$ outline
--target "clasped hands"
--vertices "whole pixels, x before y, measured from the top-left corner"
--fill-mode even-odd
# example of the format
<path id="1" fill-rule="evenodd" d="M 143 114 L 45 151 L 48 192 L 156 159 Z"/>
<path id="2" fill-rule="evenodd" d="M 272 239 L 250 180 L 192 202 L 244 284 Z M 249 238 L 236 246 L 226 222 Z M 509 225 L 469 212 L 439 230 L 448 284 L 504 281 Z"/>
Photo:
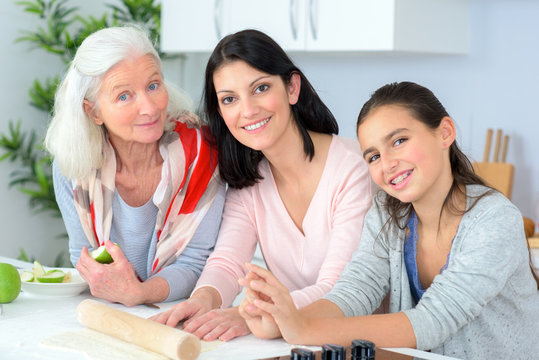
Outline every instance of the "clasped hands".
<path id="1" fill-rule="evenodd" d="M 252 333 L 259 338 L 268 339 L 283 337 L 288 343 L 300 343 L 301 339 L 301 331 L 304 327 L 307 320 L 300 314 L 293 301 L 288 289 L 269 271 L 253 264 L 245 264 L 249 272 L 245 278 L 238 280 L 239 284 L 245 287 L 245 298 L 240 305 L 239 310 L 240 314 L 245 320 Z"/>

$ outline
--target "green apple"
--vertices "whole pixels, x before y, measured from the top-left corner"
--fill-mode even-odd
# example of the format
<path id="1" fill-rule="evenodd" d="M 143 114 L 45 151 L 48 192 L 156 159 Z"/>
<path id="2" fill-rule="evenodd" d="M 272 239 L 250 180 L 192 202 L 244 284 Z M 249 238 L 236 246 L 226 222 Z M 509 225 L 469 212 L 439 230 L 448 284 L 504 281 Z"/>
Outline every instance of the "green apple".
<path id="1" fill-rule="evenodd" d="M 90 257 L 91 257 L 98 262 L 104 264 L 108 264 L 113 262 L 113 257 L 109 254 L 104 245 L 103 245 L 101 246 L 100 246 L 96 249 L 89 252 Z M 116 246 L 120 246 L 118 245 L 115 243 Z"/>
<path id="2" fill-rule="evenodd" d="M 45 275 L 46 272 L 43 267 L 38 261 L 34 261 L 34 265 L 32 269 L 33 271 L 34 276 L 37 277 Z"/>
<path id="3" fill-rule="evenodd" d="M 66 273 L 60 270 L 52 270 L 41 276 L 36 276 L 38 282 L 45 283 L 62 283 L 66 275 Z"/>
<path id="4" fill-rule="evenodd" d="M 19 296 L 21 288 L 21 279 L 18 271 L 13 265 L 5 263 L 0 263 L 0 303 L 9 303 L 16 299 Z"/>
<path id="5" fill-rule="evenodd" d="M 26 282 L 33 282 L 35 278 L 33 272 L 32 272 L 25 270 L 23 272 L 22 270 L 20 277 L 21 277 L 21 281 Z"/>

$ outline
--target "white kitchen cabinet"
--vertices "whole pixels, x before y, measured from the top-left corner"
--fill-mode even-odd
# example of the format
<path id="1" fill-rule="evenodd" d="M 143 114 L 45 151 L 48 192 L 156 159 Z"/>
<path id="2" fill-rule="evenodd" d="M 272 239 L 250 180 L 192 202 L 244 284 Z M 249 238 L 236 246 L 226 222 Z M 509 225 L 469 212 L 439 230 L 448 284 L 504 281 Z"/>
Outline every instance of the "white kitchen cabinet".
<path id="1" fill-rule="evenodd" d="M 254 28 L 265 32 L 272 37 L 287 51 L 345 52 L 409 52 L 458 54 L 468 52 L 469 42 L 469 0 L 274 0 L 270 1 L 256 0 L 162 0 L 162 50 L 169 53 L 210 52 L 223 36 L 247 28 Z"/>
<path id="2" fill-rule="evenodd" d="M 220 0 L 227 5 L 223 8 L 222 15 L 224 16 L 223 23 L 225 29 L 227 33 L 232 33 L 249 28 L 260 30 L 271 36 L 280 46 L 287 50 L 292 51 L 296 50 L 300 51 L 305 49 L 306 27 L 306 5 L 309 0 L 274 0 L 270 1 L 256 0 Z"/>
<path id="3" fill-rule="evenodd" d="M 271 1 L 249 0 L 162 0 L 162 22 L 161 49 L 165 52 L 173 53 L 196 52 L 211 52 L 221 38 L 228 34 L 249 28 L 260 30 L 271 36 L 284 48 L 288 50 L 305 50 L 305 4 L 308 0 L 275 0 Z"/>

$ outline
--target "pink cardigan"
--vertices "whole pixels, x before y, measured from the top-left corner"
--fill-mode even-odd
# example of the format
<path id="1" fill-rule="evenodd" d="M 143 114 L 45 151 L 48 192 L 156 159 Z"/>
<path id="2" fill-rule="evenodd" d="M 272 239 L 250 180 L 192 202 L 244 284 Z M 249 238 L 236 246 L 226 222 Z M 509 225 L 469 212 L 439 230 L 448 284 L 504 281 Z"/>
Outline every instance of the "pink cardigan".
<path id="1" fill-rule="evenodd" d="M 371 204 L 371 185 L 367 165 L 360 154 L 360 148 L 357 140 L 333 136 L 325 166 L 319 183 L 303 221 L 304 236 L 289 216 L 279 194 L 268 163 L 264 158 L 258 166 L 263 179 L 253 186 L 238 190 L 229 188 L 221 225 L 215 249 L 209 258 L 195 289 L 206 286 L 213 287 L 221 294 L 223 308 L 230 306 L 241 290 L 236 280 L 246 274 L 245 263 L 251 261 L 258 241 L 268 269 L 288 288 L 297 307 L 301 308 L 324 296 L 332 288 L 358 244 L 362 231 L 364 217 Z"/>

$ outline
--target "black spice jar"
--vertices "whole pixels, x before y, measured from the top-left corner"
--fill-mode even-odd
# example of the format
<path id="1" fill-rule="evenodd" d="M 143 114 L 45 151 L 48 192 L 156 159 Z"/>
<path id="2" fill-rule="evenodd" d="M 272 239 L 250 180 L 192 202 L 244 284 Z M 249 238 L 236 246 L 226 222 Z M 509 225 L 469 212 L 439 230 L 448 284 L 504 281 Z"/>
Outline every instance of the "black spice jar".
<path id="1" fill-rule="evenodd" d="M 362 340 L 358 339 L 359 340 L 353 340 L 351 350 L 351 360 L 375 360 L 375 347 L 374 343 L 366 340 Z"/>
<path id="2" fill-rule="evenodd" d="M 291 350 L 291 354 L 290 359 L 293 360 L 315 360 L 315 353 L 307 349 L 298 348 L 294 348 Z"/>
<path id="3" fill-rule="evenodd" d="M 346 355 L 346 351 L 345 347 L 339 345 L 331 344 L 323 344 L 322 347 L 321 356 L 321 360 L 345 360 Z"/>

